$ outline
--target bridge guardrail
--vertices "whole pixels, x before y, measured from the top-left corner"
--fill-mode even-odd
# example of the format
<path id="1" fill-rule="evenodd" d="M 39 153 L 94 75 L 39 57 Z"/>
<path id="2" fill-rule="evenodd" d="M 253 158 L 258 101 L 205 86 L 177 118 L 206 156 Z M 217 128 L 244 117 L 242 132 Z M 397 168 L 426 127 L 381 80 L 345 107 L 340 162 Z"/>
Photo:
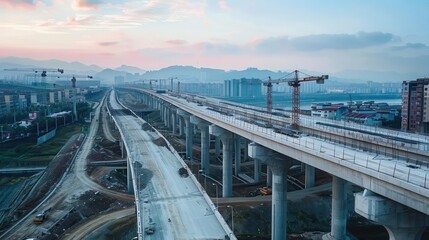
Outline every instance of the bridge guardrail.
<path id="1" fill-rule="evenodd" d="M 275 133 L 272 129 L 262 127 L 239 120 L 232 116 L 228 116 L 214 111 L 204 111 L 207 114 L 235 126 L 245 127 L 253 132 L 258 132 L 264 135 L 278 139 L 283 143 L 290 144 L 297 146 L 304 147 L 309 150 L 313 150 L 314 154 L 329 156 L 336 158 L 343 161 L 348 161 L 379 173 L 385 174 L 412 184 L 429 190 L 428 174 L 427 172 L 412 165 L 405 165 L 393 159 L 388 163 L 379 161 L 379 167 L 375 168 L 365 167 L 371 164 L 370 154 L 354 149 L 349 149 L 347 152 L 347 147 L 338 147 L 330 143 L 319 141 L 316 145 L 314 141 L 310 141 L 307 137 L 294 138 L 279 133 Z M 178 101 L 173 101 L 165 97 L 156 96 L 162 99 L 169 102 L 174 105 L 178 105 L 183 109 L 191 113 L 195 111 L 188 106 Z M 353 156 L 353 158 L 348 159 L 344 158 L 347 156 Z M 391 171 L 383 172 L 384 169 Z M 408 168 L 408 171 L 404 170 Z M 421 181 L 416 181 L 418 179 Z"/>
<path id="2" fill-rule="evenodd" d="M 172 152 L 180 162 L 183 167 L 187 170 L 188 174 L 201 193 L 215 215 L 225 232 L 229 235 L 232 240 L 237 239 L 232 231 L 229 227 L 220 213 L 214 204 L 209 197 L 204 189 L 201 185 L 197 180 L 192 172 L 184 161 L 176 151 L 172 151 Z M 124 108 L 130 111 L 136 118 L 140 119 L 142 123 L 145 123 L 146 121 L 133 111 L 120 102 L 117 98 L 118 103 Z M 154 128 L 151 126 L 154 131 L 166 142 L 170 150 L 174 148 L 165 137 Z M 133 169 L 132 174 L 134 174 L 134 170 Z M 138 202 L 138 200 L 136 200 L 136 205 Z M 134 189 L 136 189 L 136 186 L 134 186 Z M 139 227 L 142 224 L 138 224 Z M 117 124 L 116 121 L 115 119 L 115 124 Z M 128 149 L 126 145 L 127 150 L 128 152 Z M 121 134 L 122 136 L 122 131 Z M 134 175 L 133 178 L 134 180 Z"/>

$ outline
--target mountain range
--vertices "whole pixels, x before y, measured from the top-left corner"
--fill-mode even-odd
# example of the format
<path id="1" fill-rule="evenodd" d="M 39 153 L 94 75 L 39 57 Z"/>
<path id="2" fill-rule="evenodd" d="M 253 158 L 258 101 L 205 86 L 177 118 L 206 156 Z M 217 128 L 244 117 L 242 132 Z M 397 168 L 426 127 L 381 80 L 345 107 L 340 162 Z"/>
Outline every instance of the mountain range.
<path id="1" fill-rule="evenodd" d="M 165 79 L 176 78 L 183 82 L 197 82 L 201 83 L 216 82 L 220 83 L 227 79 L 256 78 L 267 81 L 269 76 L 275 80 L 289 75 L 292 70 L 284 71 L 278 71 L 262 70 L 255 68 L 248 68 L 244 70 L 236 70 L 226 71 L 221 69 L 205 68 L 198 68 L 191 66 L 171 66 L 157 70 L 146 71 L 138 67 L 123 65 L 113 69 L 107 68 L 105 69 L 96 65 L 88 65 L 78 62 L 68 62 L 54 59 L 50 60 L 36 60 L 27 58 L 8 57 L 4 58 L 0 58 L 0 69 L 44 68 L 63 69 L 66 74 L 75 74 L 92 75 L 95 79 L 100 80 L 102 84 L 113 84 L 116 76 L 122 76 L 125 81 L 133 81 L 149 79 Z M 412 80 L 419 77 L 412 74 L 403 74 L 387 72 L 361 71 L 357 70 L 346 70 L 336 73 L 329 73 L 331 83 L 345 83 L 349 84 L 356 83 L 366 83 L 367 81 L 384 82 L 400 82 L 404 80 Z M 326 73 L 315 72 L 310 70 L 302 71 L 311 75 L 321 75 Z M 16 72 L 6 71 L 0 71 L 0 77 L 9 75 L 12 73 L 17 74 Z"/>

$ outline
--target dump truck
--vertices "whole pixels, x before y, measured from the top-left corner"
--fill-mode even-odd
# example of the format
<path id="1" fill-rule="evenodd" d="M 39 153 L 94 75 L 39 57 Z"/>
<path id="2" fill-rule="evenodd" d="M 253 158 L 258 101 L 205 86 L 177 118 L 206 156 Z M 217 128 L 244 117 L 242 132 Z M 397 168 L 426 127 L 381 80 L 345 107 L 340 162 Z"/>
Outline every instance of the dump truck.
<path id="1" fill-rule="evenodd" d="M 259 195 L 265 196 L 266 195 L 270 195 L 272 194 L 272 190 L 271 187 L 261 187 L 263 188 L 258 188 L 254 190 L 249 192 L 248 195 L 249 196 L 253 197 Z"/>
<path id="2" fill-rule="evenodd" d="M 43 212 L 38 214 L 33 218 L 33 222 L 36 224 L 40 224 L 45 221 L 48 217 L 48 214 L 51 209 L 52 208 L 49 208 L 43 211 Z"/>

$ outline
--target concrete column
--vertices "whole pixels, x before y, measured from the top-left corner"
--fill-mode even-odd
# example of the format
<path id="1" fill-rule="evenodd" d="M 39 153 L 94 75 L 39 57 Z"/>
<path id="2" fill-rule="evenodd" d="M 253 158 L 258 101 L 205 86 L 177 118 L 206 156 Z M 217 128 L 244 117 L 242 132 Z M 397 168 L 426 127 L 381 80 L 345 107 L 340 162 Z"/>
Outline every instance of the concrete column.
<path id="1" fill-rule="evenodd" d="M 287 221 L 287 172 L 286 167 L 273 168 L 272 203 L 272 232 L 271 230 L 273 240 L 281 240 L 286 239 L 287 233 L 286 229 Z"/>
<path id="2" fill-rule="evenodd" d="M 221 144 L 220 137 L 216 136 L 215 141 L 215 153 L 216 157 L 220 156 L 220 146 Z"/>
<path id="3" fill-rule="evenodd" d="M 158 108 L 160 112 L 160 118 L 163 123 L 164 119 L 164 108 L 161 106 L 162 107 Z"/>
<path id="4" fill-rule="evenodd" d="M 183 136 L 184 132 L 184 126 L 183 122 L 185 121 L 183 119 L 180 115 L 179 120 L 179 136 Z"/>
<path id="5" fill-rule="evenodd" d="M 210 140 L 209 127 L 210 123 L 206 121 L 195 116 L 191 116 L 190 119 L 191 123 L 198 127 L 200 129 L 201 135 L 201 168 L 206 176 L 210 174 L 209 151 L 210 145 Z"/>
<path id="6" fill-rule="evenodd" d="M 177 131 L 177 127 L 176 120 L 177 116 L 175 112 L 173 110 L 171 113 L 172 130 L 173 135 L 175 135 Z"/>
<path id="7" fill-rule="evenodd" d="M 248 145 L 249 143 L 247 139 L 243 138 L 244 140 L 244 151 L 243 162 L 244 162 L 248 161 Z"/>
<path id="8" fill-rule="evenodd" d="M 164 126 L 167 127 L 168 127 L 168 111 L 167 107 L 163 106 L 163 116 Z"/>
<path id="9" fill-rule="evenodd" d="M 429 225 L 429 216 L 410 208 L 374 193 L 368 190 L 364 190 L 364 192 L 356 193 L 355 196 L 355 212 L 368 219 L 383 225 L 388 232 L 390 240 L 410 239 L 411 240 L 420 240 L 424 231 Z"/>
<path id="10" fill-rule="evenodd" d="M 315 183 L 315 168 L 313 166 L 306 164 L 305 165 L 305 186 L 306 190 L 308 188 L 314 187 Z"/>
<path id="11" fill-rule="evenodd" d="M 133 187 L 132 176 L 130 164 L 130 160 L 131 159 L 127 158 L 127 189 L 128 193 L 133 193 Z"/>
<path id="12" fill-rule="evenodd" d="M 193 142 L 192 144 L 193 134 L 193 125 L 190 121 L 190 114 L 180 109 L 177 109 L 177 113 L 182 116 L 183 120 L 185 123 L 185 129 L 186 147 L 186 158 L 192 160 L 192 148 Z"/>
<path id="13" fill-rule="evenodd" d="M 219 136 L 222 142 L 223 146 L 223 183 L 222 196 L 225 197 L 232 197 L 232 164 L 233 142 L 233 134 L 215 125 L 210 125 L 209 128 L 209 133 L 216 136 Z"/>
<path id="14" fill-rule="evenodd" d="M 255 159 L 259 159 L 267 163 L 271 167 L 273 174 L 272 197 L 272 218 L 271 239 L 276 240 L 282 240 L 287 239 L 287 171 L 289 164 L 287 160 L 283 159 L 276 158 L 273 151 L 257 144 L 251 143 L 249 146 L 249 156 Z"/>
<path id="15" fill-rule="evenodd" d="M 323 236 L 323 239 L 328 240 L 326 239 L 333 240 L 341 240 L 346 239 L 347 209 L 347 200 L 346 181 L 338 177 L 333 176 L 332 185 L 332 202 L 331 225 L 331 232 Z"/>
<path id="16" fill-rule="evenodd" d="M 259 159 L 254 159 L 254 180 L 255 182 L 259 182 L 260 180 L 261 164 Z"/>
<path id="17" fill-rule="evenodd" d="M 192 142 L 193 136 L 192 129 L 192 125 L 190 122 L 189 118 L 184 118 L 185 122 L 186 140 L 186 158 L 188 159 L 192 159 L 192 148 L 193 144 Z"/>
<path id="18" fill-rule="evenodd" d="M 272 174 L 271 167 L 267 165 L 267 178 L 266 183 L 267 181 L 266 185 L 268 186 L 272 186 Z"/>
<path id="19" fill-rule="evenodd" d="M 241 138 L 239 135 L 235 134 L 234 135 L 234 153 L 235 164 L 234 173 L 235 177 L 236 175 L 237 177 L 240 172 L 241 166 Z"/>

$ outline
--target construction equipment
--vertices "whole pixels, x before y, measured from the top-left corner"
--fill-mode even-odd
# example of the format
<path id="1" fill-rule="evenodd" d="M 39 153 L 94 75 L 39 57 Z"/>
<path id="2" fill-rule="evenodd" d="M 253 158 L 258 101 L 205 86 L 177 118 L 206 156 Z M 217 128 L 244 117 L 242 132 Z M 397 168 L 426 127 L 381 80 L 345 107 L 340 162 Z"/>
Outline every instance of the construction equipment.
<path id="1" fill-rule="evenodd" d="M 272 195 L 272 188 L 270 187 L 261 187 L 263 188 L 258 188 L 254 190 L 249 192 L 248 195 L 248 196 L 252 197 L 260 195 L 264 196 L 268 195 Z"/>
<path id="2" fill-rule="evenodd" d="M 11 68 L 9 69 L 4 69 L 4 71 L 14 71 L 16 72 L 21 71 L 28 72 L 32 72 L 37 75 L 41 74 L 39 75 L 42 77 L 41 82 L 42 83 L 46 83 L 46 77 L 48 72 L 54 72 L 63 74 L 64 72 L 64 70 L 63 69 L 59 69 L 39 68 Z"/>
<path id="3" fill-rule="evenodd" d="M 273 80 L 269 77 L 268 81 L 263 81 L 263 85 L 267 87 L 267 111 L 270 112 L 272 111 L 272 89 L 273 83 L 280 83 L 287 82 L 289 86 L 293 86 L 292 101 L 292 120 L 291 124 L 293 128 L 297 129 L 299 128 L 300 100 L 300 83 L 305 82 L 312 81 L 316 81 L 317 84 L 323 84 L 325 80 L 329 78 L 329 75 L 313 76 L 309 76 L 299 79 L 297 74 L 302 72 L 295 70 L 284 78 Z M 293 77 L 287 77 L 293 74 Z"/>
<path id="4" fill-rule="evenodd" d="M 75 121 L 79 120 L 78 119 L 76 106 L 77 98 L 76 84 L 77 78 L 86 78 L 91 79 L 94 77 L 87 75 L 72 75 L 68 76 L 64 76 L 70 78 L 71 77 L 72 86 L 73 96 L 73 113 Z"/>
<path id="5" fill-rule="evenodd" d="M 52 208 L 47 208 L 49 209 L 44 210 L 42 213 L 38 214 L 33 218 L 33 222 L 36 224 L 40 224 L 48 218 L 48 214 L 51 209 Z"/>

